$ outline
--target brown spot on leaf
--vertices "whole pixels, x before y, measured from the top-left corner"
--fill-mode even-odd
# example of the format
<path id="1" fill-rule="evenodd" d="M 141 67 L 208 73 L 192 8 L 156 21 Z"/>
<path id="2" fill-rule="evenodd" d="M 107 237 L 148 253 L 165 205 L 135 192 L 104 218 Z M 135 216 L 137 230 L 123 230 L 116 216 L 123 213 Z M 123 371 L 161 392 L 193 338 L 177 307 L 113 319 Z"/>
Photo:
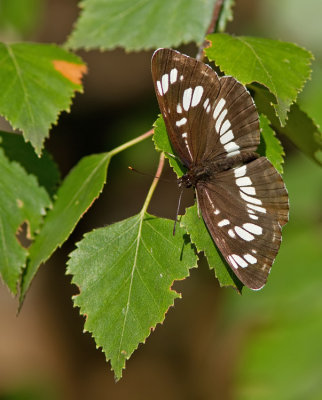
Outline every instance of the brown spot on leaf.
<path id="1" fill-rule="evenodd" d="M 83 64 L 78 64 L 69 62 L 62 60 L 53 60 L 53 64 L 55 69 L 59 72 L 66 78 L 75 84 L 81 84 L 81 81 L 83 74 L 87 73 L 87 66 Z"/>
<path id="2" fill-rule="evenodd" d="M 30 231 L 30 227 L 28 221 L 24 221 L 18 228 L 16 232 L 16 237 L 21 246 L 28 249 L 32 242 L 31 237 Z"/>

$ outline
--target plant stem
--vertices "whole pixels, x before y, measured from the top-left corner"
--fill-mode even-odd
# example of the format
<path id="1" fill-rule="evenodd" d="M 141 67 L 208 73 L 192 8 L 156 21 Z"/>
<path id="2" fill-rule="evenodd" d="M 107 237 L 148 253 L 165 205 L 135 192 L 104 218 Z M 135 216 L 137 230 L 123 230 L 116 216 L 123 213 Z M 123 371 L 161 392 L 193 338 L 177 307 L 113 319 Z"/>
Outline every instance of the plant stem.
<path id="1" fill-rule="evenodd" d="M 153 194 L 155 190 L 162 172 L 164 164 L 165 157 L 163 151 L 160 155 L 160 157 L 158 167 L 155 176 L 151 185 L 145 201 L 141 211 L 142 215 L 143 214 L 145 213 L 151 200 Z"/>
<path id="2" fill-rule="evenodd" d="M 122 145 L 118 146 L 108 153 L 111 157 L 119 153 L 136 144 L 140 142 L 153 135 L 154 131 L 154 129 L 152 129 L 134 139 L 127 142 Z"/>
<path id="3" fill-rule="evenodd" d="M 205 36 L 214 32 L 215 32 L 216 27 L 218 19 L 219 18 L 222 7 L 225 0 L 217 0 L 215 4 L 211 21 L 206 32 Z M 196 57 L 197 60 L 203 61 L 204 57 L 204 52 L 203 52 L 205 48 L 208 44 L 208 40 L 204 40 L 203 44 L 200 46 Z"/>

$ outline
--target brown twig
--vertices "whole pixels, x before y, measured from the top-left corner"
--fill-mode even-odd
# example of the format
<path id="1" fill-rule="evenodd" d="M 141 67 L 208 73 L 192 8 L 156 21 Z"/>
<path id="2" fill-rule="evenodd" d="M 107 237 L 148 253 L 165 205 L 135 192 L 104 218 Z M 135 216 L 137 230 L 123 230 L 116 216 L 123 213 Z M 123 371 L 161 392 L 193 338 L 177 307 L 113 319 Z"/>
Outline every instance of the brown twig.
<path id="1" fill-rule="evenodd" d="M 216 28 L 216 27 L 220 14 L 224 1 L 225 0 L 217 0 L 215 4 L 211 21 L 205 34 L 205 36 L 214 32 Z M 207 46 L 209 41 L 205 40 L 199 48 L 196 58 L 198 60 L 203 61 L 204 57 L 204 50 Z"/>

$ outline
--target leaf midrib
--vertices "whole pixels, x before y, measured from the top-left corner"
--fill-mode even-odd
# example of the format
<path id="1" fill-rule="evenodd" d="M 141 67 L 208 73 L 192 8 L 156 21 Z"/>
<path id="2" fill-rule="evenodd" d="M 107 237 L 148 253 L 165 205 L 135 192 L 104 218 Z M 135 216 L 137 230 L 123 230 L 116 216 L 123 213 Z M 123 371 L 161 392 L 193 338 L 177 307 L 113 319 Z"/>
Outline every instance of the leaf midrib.
<path id="1" fill-rule="evenodd" d="M 29 100 L 29 96 L 25 86 L 24 81 L 22 77 L 21 70 L 18 63 L 16 58 L 10 46 L 6 44 L 5 45 L 5 46 L 11 59 L 15 69 L 17 73 L 17 76 L 20 82 L 23 93 L 24 94 L 25 102 L 27 109 L 31 122 L 32 125 L 35 126 L 35 123 L 34 116 L 31 109 Z"/>
<path id="2" fill-rule="evenodd" d="M 121 348 L 123 342 L 124 332 L 130 305 L 131 295 L 133 282 L 134 274 L 136 268 L 137 262 L 138 253 L 140 245 L 140 240 L 139 240 L 141 236 L 142 226 L 145 214 L 146 213 L 142 213 L 139 215 L 140 219 L 137 238 L 136 241 L 137 241 L 135 254 L 134 258 L 133 265 L 131 272 L 131 276 L 129 288 L 129 292 L 127 301 L 126 310 L 124 316 L 123 324 L 122 329 L 117 357 L 117 365 L 120 362 Z"/>

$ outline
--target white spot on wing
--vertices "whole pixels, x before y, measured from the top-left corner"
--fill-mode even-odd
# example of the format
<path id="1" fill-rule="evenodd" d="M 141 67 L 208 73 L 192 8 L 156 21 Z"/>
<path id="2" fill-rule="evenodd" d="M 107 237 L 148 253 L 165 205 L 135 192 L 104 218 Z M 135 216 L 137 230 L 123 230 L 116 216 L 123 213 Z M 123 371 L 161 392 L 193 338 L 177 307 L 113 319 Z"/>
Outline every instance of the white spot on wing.
<path id="1" fill-rule="evenodd" d="M 202 86 L 196 86 L 196 88 L 194 90 L 191 103 L 191 106 L 194 107 L 198 105 L 200 101 L 204 90 Z"/>
<path id="2" fill-rule="evenodd" d="M 211 108 L 210 104 L 209 104 L 206 110 L 207 113 L 209 113 Z"/>
<path id="3" fill-rule="evenodd" d="M 230 142 L 225 145 L 224 146 L 224 147 L 227 152 L 228 153 L 230 153 L 237 151 L 237 149 L 239 154 L 239 146 L 234 142 Z M 231 155 L 233 154 L 229 154 Z"/>
<path id="4" fill-rule="evenodd" d="M 228 232 L 229 236 L 233 238 L 236 238 L 236 236 L 233 230 L 231 229 L 229 229 Z"/>
<path id="5" fill-rule="evenodd" d="M 243 256 L 243 257 L 248 263 L 253 264 L 257 263 L 257 259 L 253 256 L 250 254 L 246 254 L 244 255 Z"/>
<path id="6" fill-rule="evenodd" d="M 210 203 L 212 208 L 214 209 L 214 206 L 213 202 L 208 193 L 208 191 L 205 191 L 207 197 L 209 202 Z"/>
<path id="7" fill-rule="evenodd" d="M 176 68 L 173 68 L 170 72 L 170 83 L 172 84 L 176 82 L 177 81 L 177 77 L 178 71 Z"/>
<path id="8" fill-rule="evenodd" d="M 251 180 L 249 177 L 241 177 L 236 179 L 236 184 L 239 186 L 248 186 L 252 185 L 252 181 Z"/>
<path id="9" fill-rule="evenodd" d="M 220 212 L 219 208 L 218 210 L 217 208 L 214 212 L 215 215 L 218 215 Z"/>
<path id="10" fill-rule="evenodd" d="M 252 241 L 254 238 L 254 236 L 242 228 L 237 226 L 235 227 L 235 231 L 239 237 L 246 241 Z"/>
<path id="11" fill-rule="evenodd" d="M 168 74 L 164 74 L 162 77 L 161 81 L 163 92 L 164 95 L 168 90 L 169 86 L 169 76 Z"/>
<path id="12" fill-rule="evenodd" d="M 183 139 L 184 138 L 188 138 L 186 137 L 188 136 L 186 132 L 182 134 Z"/>
<path id="13" fill-rule="evenodd" d="M 230 221 L 228 219 L 224 219 L 222 220 L 217 224 L 219 227 L 223 227 L 224 226 L 230 224 Z"/>
<path id="14" fill-rule="evenodd" d="M 247 194 L 252 195 L 256 195 L 256 191 L 254 187 L 250 186 L 245 186 L 247 187 L 241 187 L 240 190 Z"/>
<path id="15" fill-rule="evenodd" d="M 231 124 L 229 120 L 226 120 L 223 124 L 220 130 L 220 135 L 223 135 L 231 126 Z"/>
<path id="16" fill-rule="evenodd" d="M 238 150 L 234 150 L 236 151 L 229 152 L 227 155 L 227 157 L 231 157 L 240 153 L 240 151 Z"/>
<path id="17" fill-rule="evenodd" d="M 247 169 L 246 165 L 242 165 L 244 166 L 239 167 L 234 170 L 234 174 L 236 178 L 244 176 L 246 173 L 246 169 Z"/>
<path id="18" fill-rule="evenodd" d="M 237 264 L 243 268 L 246 268 L 248 265 L 248 263 L 241 257 L 235 254 L 234 255 L 233 253 L 231 257 L 235 260 Z"/>
<path id="19" fill-rule="evenodd" d="M 192 94 L 192 88 L 189 88 L 185 90 L 183 94 L 183 109 L 187 112 L 190 107 L 191 100 Z"/>
<path id="20" fill-rule="evenodd" d="M 214 110 L 213 117 L 216 120 L 219 114 L 226 103 L 225 99 L 221 98 L 217 104 Z"/>
<path id="21" fill-rule="evenodd" d="M 242 199 L 245 200 L 245 201 L 253 204 L 262 205 L 262 201 L 261 200 L 254 197 L 251 197 L 245 194 L 240 191 L 239 193 Z"/>
<path id="22" fill-rule="evenodd" d="M 204 101 L 203 106 L 205 109 L 206 109 L 209 104 L 209 98 L 208 98 Z"/>
<path id="23" fill-rule="evenodd" d="M 262 207 L 257 206 L 252 204 L 247 204 L 247 205 L 249 208 L 262 213 L 266 213 L 266 209 Z"/>
<path id="24" fill-rule="evenodd" d="M 226 109 L 224 109 L 221 113 L 216 121 L 215 128 L 218 133 L 219 133 L 220 128 L 223 121 L 227 114 L 228 110 Z"/>
<path id="25" fill-rule="evenodd" d="M 220 137 L 220 142 L 223 144 L 225 144 L 231 141 L 234 137 L 232 130 L 227 131 L 224 135 Z"/>
<path id="26" fill-rule="evenodd" d="M 182 108 L 180 104 L 177 104 L 177 113 L 181 114 L 182 112 Z"/>
<path id="27" fill-rule="evenodd" d="M 180 127 L 180 126 L 184 125 L 187 121 L 187 118 L 183 117 L 185 118 L 180 119 L 182 120 L 176 121 L 176 126 Z"/>
<path id="28" fill-rule="evenodd" d="M 243 223 L 243 228 L 252 233 L 257 235 L 261 235 L 263 231 L 262 227 L 261 227 L 258 225 L 251 223 L 245 223 L 244 225 Z"/>
<path id="29" fill-rule="evenodd" d="M 249 217 L 254 220 L 258 220 L 258 216 L 250 214 L 249 213 Z"/>
<path id="30" fill-rule="evenodd" d="M 160 95 L 161 97 L 163 94 L 162 87 L 160 81 L 157 81 L 157 88 Z"/>
<path id="31" fill-rule="evenodd" d="M 238 269 L 238 265 L 237 264 L 231 255 L 229 256 L 228 257 L 228 258 L 231 263 L 235 269 Z"/>

